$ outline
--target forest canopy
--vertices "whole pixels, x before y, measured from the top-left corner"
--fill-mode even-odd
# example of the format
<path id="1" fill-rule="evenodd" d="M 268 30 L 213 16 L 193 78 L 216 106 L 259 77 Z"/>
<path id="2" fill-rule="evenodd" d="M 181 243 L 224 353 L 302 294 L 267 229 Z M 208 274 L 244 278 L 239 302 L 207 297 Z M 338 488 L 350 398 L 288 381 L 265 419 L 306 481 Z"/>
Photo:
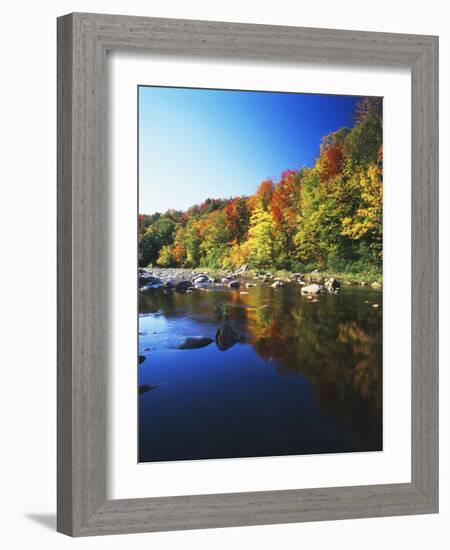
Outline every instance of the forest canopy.
<path id="1" fill-rule="evenodd" d="M 363 98 L 356 107 L 353 128 L 342 128 L 323 137 L 318 155 L 313 166 L 283 171 L 278 181 L 266 180 L 261 182 L 253 195 L 220 199 L 208 198 L 199 205 L 194 205 L 184 212 L 172 210 L 151 215 L 139 214 L 139 265 L 145 266 L 234 269 L 245 263 L 255 269 L 267 268 L 299 271 L 314 268 L 338 272 L 381 271 L 382 261 L 382 98 Z"/>

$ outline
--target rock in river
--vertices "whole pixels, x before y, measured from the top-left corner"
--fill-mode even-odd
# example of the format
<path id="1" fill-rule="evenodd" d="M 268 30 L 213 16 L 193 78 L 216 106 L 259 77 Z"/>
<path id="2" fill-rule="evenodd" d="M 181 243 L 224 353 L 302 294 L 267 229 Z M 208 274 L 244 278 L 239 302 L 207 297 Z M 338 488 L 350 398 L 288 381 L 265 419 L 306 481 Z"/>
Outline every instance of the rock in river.
<path id="1" fill-rule="evenodd" d="M 157 277 L 153 276 L 147 269 L 143 268 L 139 268 L 139 276 L 138 280 L 139 284 L 139 288 L 143 291 L 148 290 L 155 288 L 161 288 L 163 285 L 163 281 Z"/>
<path id="2" fill-rule="evenodd" d="M 279 280 L 277 280 L 269 286 L 273 287 L 271 288 L 279 288 L 284 286 L 284 285 L 283 281 Z"/>
<path id="3" fill-rule="evenodd" d="M 312 284 L 307 286 L 303 286 L 301 289 L 301 293 L 304 294 L 318 294 L 324 291 L 323 286 L 316 284 Z"/>
<path id="4" fill-rule="evenodd" d="M 185 292 L 192 287 L 192 285 L 191 281 L 187 280 L 183 280 L 178 282 L 177 282 L 174 288 L 175 288 L 176 291 L 181 292 Z"/>
<path id="5" fill-rule="evenodd" d="M 237 343 L 245 340 L 244 336 L 240 334 L 233 328 L 229 325 L 223 325 L 217 330 L 216 335 L 216 344 L 219 350 L 224 351 L 228 349 Z"/>
<path id="6" fill-rule="evenodd" d="M 329 290 L 333 290 L 337 289 L 341 287 L 341 284 L 337 279 L 333 278 L 329 278 L 325 283 L 325 287 Z"/>
<path id="7" fill-rule="evenodd" d="M 156 385 L 152 385 L 144 384 L 139 386 L 139 394 L 142 394 L 147 392 L 157 387 Z"/>
<path id="8" fill-rule="evenodd" d="M 178 349 L 197 349 L 205 347 L 209 345 L 213 341 L 211 338 L 202 336 L 203 337 L 189 337 L 184 340 L 178 347 Z"/>
<path id="9" fill-rule="evenodd" d="M 171 280 L 167 280 L 164 284 L 164 288 L 168 289 L 172 289 L 176 287 L 177 282 L 176 280 L 170 279 Z"/>
<path id="10" fill-rule="evenodd" d="M 139 287 L 141 292 L 143 292 L 154 289 L 162 288 L 164 285 L 163 281 L 155 277 L 150 276 L 148 277 L 143 277 L 139 276 Z"/>
<path id="11" fill-rule="evenodd" d="M 214 282 L 209 278 L 209 276 L 205 274 L 201 274 L 196 276 L 192 279 L 192 283 L 195 285 L 200 284 L 210 283 Z"/>
<path id="12" fill-rule="evenodd" d="M 232 280 L 228 282 L 227 285 L 230 288 L 239 288 L 240 286 L 240 282 L 236 280 Z"/>

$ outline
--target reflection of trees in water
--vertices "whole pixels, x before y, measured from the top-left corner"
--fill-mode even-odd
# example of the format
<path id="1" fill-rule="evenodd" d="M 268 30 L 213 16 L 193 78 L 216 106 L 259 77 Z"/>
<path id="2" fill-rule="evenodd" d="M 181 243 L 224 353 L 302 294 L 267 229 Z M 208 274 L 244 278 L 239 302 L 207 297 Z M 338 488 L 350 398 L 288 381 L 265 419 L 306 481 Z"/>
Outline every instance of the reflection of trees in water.
<path id="1" fill-rule="evenodd" d="M 353 379 L 354 389 L 364 398 L 368 400 L 373 400 L 375 409 L 378 413 L 381 409 L 381 353 L 377 353 L 376 347 L 378 342 L 373 342 L 375 337 L 367 335 L 355 321 L 338 324 L 338 340 L 344 344 L 349 344 L 352 348 L 353 354 L 355 358 L 355 366 Z M 381 347 L 381 335 L 377 346 Z"/>
<path id="2" fill-rule="evenodd" d="M 209 290 L 196 290 L 189 294 L 163 290 L 159 289 L 139 294 L 139 313 L 160 313 L 168 318 L 188 316 L 194 322 L 218 325 L 225 320 L 230 322 L 243 334 L 247 334 L 248 316 L 247 310 L 257 308 L 249 304 L 239 290 L 226 291 L 213 289 Z"/>
<path id="3" fill-rule="evenodd" d="M 299 373 L 309 381 L 315 395 L 324 408 L 343 422 L 352 432 L 356 431 L 361 438 L 376 439 L 381 445 L 382 369 L 381 342 L 381 314 L 371 317 L 357 309 L 349 312 L 337 306 L 332 297 L 324 297 L 318 305 L 304 301 L 293 306 L 282 299 L 270 309 L 266 310 L 261 321 L 257 311 L 249 324 L 255 350 L 260 356 L 277 364 L 279 374 L 286 375 Z M 361 440 L 362 448 L 366 447 Z"/>
<path id="4" fill-rule="evenodd" d="M 166 293 L 159 291 L 140 296 L 140 311 L 159 312 L 168 317 L 188 316 L 195 322 L 218 324 L 217 312 L 226 305 L 227 321 L 240 332 L 245 334 L 260 357 L 277 365 L 277 372 L 281 375 L 301 375 L 308 380 L 317 399 L 327 412 L 333 415 L 357 436 L 361 448 L 367 448 L 367 441 L 376 441 L 379 449 L 381 445 L 382 421 L 382 318 L 380 310 L 376 311 L 363 302 L 371 291 L 353 290 L 347 289 L 337 296 L 321 296 L 319 303 L 311 303 L 299 293 L 298 288 L 287 287 L 281 290 L 273 290 L 267 287 L 257 287 L 244 296 L 239 291 L 221 292 L 195 291 L 191 294 Z"/>

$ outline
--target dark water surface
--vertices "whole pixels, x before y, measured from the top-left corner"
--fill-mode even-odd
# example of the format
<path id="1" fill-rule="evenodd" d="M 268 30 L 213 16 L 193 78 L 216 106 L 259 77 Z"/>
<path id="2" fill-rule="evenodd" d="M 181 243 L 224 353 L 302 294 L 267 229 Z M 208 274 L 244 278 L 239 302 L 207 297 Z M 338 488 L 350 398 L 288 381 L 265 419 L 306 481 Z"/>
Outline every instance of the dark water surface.
<path id="1" fill-rule="evenodd" d="M 233 290 L 217 287 L 185 294 L 159 289 L 140 295 L 139 340 L 139 462 L 157 461 L 382 450 L 382 292 L 365 287 L 344 287 L 337 295 L 323 294 L 316 304 L 300 294 L 300 286 L 289 284 L 283 288 L 273 289 L 268 286 Z M 215 343 L 216 330 L 225 324 L 246 337 L 222 352 Z M 186 337 L 208 336 L 213 342 L 199 349 L 177 349 Z"/>

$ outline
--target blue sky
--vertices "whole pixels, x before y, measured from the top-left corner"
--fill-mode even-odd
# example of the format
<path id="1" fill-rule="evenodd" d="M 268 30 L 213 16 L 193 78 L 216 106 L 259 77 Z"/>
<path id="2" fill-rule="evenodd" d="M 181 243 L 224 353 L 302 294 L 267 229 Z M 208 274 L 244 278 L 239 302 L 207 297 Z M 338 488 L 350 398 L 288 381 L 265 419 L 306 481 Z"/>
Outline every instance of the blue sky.
<path id="1" fill-rule="evenodd" d="M 353 126 L 353 110 L 360 97 L 268 92 L 253 92 L 153 87 L 140 86 L 139 91 L 139 213 L 165 212 L 169 208 L 184 210 L 209 198 L 228 198 L 234 196 L 252 194 L 261 181 L 271 178 L 277 181 L 282 171 L 312 165 L 318 153 L 321 137 L 344 126 Z"/>

